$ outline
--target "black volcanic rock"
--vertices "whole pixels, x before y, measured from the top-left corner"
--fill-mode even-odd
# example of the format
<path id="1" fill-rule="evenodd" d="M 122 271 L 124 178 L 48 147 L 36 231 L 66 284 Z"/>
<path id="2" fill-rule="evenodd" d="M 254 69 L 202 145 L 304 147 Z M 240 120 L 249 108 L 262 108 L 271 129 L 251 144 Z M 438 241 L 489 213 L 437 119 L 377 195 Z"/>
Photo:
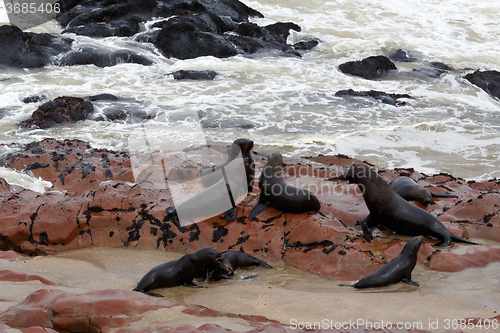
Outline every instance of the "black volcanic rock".
<path id="1" fill-rule="evenodd" d="M 174 79 L 177 80 L 213 80 L 217 75 L 218 74 L 214 71 L 210 70 L 203 70 L 199 71 L 193 70 L 180 70 L 169 74 L 173 75 Z"/>
<path id="2" fill-rule="evenodd" d="M 62 32 L 68 32 L 95 37 L 120 36 L 134 36 L 137 41 L 153 43 L 166 58 L 188 59 L 203 56 L 212 56 L 220 58 L 230 57 L 239 54 L 251 54 L 259 51 L 276 50 L 297 56 L 301 55 L 291 46 L 286 43 L 290 29 L 300 31 L 300 27 L 292 22 L 280 22 L 262 27 L 248 21 L 250 17 L 264 17 L 261 13 L 236 0 L 150 0 L 146 1 L 132 0 L 122 1 L 104 0 L 90 1 L 60 0 L 61 12 L 55 17 L 65 30 Z M 159 28 L 162 30 L 153 30 L 138 34 L 140 24 L 159 17 L 164 17 L 169 19 L 154 24 L 152 28 Z"/>
<path id="3" fill-rule="evenodd" d="M 112 52 L 105 50 L 96 48 L 86 47 L 75 50 L 72 48 L 74 41 L 69 38 L 65 38 L 55 34 L 44 33 L 38 34 L 37 33 L 25 32 L 14 26 L 5 25 L 0 27 L 0 65 L 17 68 L 39 68 L 51 64 L 65 66 L 94 64 L 99 67 L 113 66 L 120 63 L 138 63 L 144 65 L 149 65 L 153 62 L 142 56 L 127 50 L 120 50 Z"/>
<path id="4" fill-rule="evenodd" d="M 341 97 L 347 96 L 358 97 L 370 97 L 381 101 L 382 103 L 397 106 L 403 106 L 406 104 L 404 101 L 400 101 L 401 98 L 414 99 L 413 97 L 407 94 L 391 94 L 380 91 L 371 90 L 369 91 L 355 91 L 351 89 L 347 90 L 342 90 L 337 92 L 334 96 Z"/>
<path id="5" fill-rule="evenodd" d="M 491 96 L 500 99 L 500 72 L 494 71 L 476 71 L 465 76 L 465 79 L 479 87 L 485 91 Z"/>
<path id="6" fill-rule="evenodd" d="M 359 61 L 352 61 L 341 64 L 339 68 L 344 74 L 348 74 L 362 77 L 366 79 L 376 79 L 381 78 L 385 76 L 389 70 L 397 70 L 397 67 L 392 63 L 390 59 L 384 56 L 372 56 Z"/>
<path id="7" fill-rule="evenodd" d="M 68 123 L 73 123 L 78 121 L 87 119 L 94 111 L 94 109 L 91 103 L 80 98 L 74 97 L 59 97 L 51 101 L 43 104 L 34 112 L 30 118 L 20 123 L 20 127 L 25 128 L 38 128 L 45 129 L 59 124 Z"/>
<path id="8" fill-rule="evenodd" d="M 72 46 L 73 40 L 61 37 L 57 35 L 44 33 L 40 34 L 30 33 L 26 33 L 15 26 L 5 25 L 0 26 L 0 65 L 18 68 L 39 68 L 47 65 L 51 63 L 53 57 L 61 53 L 70 51 Z"/>

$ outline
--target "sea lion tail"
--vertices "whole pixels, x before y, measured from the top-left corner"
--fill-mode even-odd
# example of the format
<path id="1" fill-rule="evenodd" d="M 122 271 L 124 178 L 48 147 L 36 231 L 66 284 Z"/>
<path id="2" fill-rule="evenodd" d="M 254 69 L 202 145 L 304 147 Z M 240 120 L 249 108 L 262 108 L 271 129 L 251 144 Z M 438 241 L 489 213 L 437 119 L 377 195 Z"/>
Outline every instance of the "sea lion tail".
<path id="1" fill-rule="evenodd" d="M 473 242 L 463 238 L 457 236 L 453 234 L 452 233 L 451 238 L 452 240 L 456 242 L 466 243 L 469 244 L 476 245 L 480 245 L 480 244 Z"/>

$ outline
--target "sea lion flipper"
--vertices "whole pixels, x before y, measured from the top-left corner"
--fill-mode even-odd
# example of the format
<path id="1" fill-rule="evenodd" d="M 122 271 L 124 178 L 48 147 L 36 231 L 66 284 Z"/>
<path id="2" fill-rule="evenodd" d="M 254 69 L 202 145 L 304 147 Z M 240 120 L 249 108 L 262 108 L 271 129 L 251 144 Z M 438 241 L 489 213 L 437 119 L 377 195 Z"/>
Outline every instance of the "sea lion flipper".
<path id="1" fill-rule="evenodd" d="M 159 294 L 155 293 L 147 292 L 146 291 L 135 288 L 134 287 L 133 291 L 141 292 L 142 293 L 150 296 L 157 297 L 164 297 L 164 295 Z"/>
<path id="2" fill-rule="evenodd" d="M 170 216 L 171 214 L 172 221 L 181 233 L 183 233 L 187 232 L 187 228 L 181 225 L 180 221 L 178 217 L 176 209 L 172 206 L 169 206 L 166 210 L 166 211 Z"/>
<path id="3" fill-rule="evenodd" d="M 418 287 L 419 287 L 419 284 L 415 282 L 408 278 L 403 278 L 401 281 L 404 283 Z"/>
<path id="4" fill-rule="evenodd" d="M 196 284 L 192 281 L 188 282 L 184 282 L 183 285 L 183 286 L 187 287 L 196 288 L 207 288 L 203 286 L 200 286 Z"/>
<path id="5" fill-rule="evenodd" d="M 237 209 L 238 208 L 234 207 L 225 212 L 225 219 L 227 223 L 229 223 L 235 220 L 237 216 Z"/>
<path id="6" fill-rule="evenodd" d="M 377 224 L 374 221 L 373 223 L 374 218 L 373 218 L 370 213 L 361 223 L 362 229 L 365 239 L 369 242 L 371 242 L 373 238 L 372 234 L 374 229 Z"/>
<path id="7" fill-rule="evenodd" d="M 266 210 L 269 205 L 269 201 L 263 202 L 261 201 L 260 200 L 252 210 L 248 217 L 250 220 L 254 218 Z"/>

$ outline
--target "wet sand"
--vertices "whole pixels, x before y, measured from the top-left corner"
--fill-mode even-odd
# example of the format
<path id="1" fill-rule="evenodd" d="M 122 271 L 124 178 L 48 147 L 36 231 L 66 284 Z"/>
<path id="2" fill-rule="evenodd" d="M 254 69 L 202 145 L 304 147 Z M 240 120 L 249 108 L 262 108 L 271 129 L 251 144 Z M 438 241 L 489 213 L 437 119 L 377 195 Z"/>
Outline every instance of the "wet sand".
<path id="1" fill-rule="evenodd" d="M 436 332 L 445 331 L 447 320 L 476 317 L 491 318 L 500 314 L 500 263 L 494 263 L 482 269 L 470 269 L 455 273 L 445 273 L 428 270 L 418 263 L 411 278 L 421 285 L 417 288 L 401 283 L 383 288 L 364 290 L 338 286 L 342 282 L 315 275 L 287 266 L 281 262 L 270 262 L 274 269 L 251 268 L 238 270 L 234 279 L 209 283 L 204 281 L 199 282 L 204 288 L 191 288 L 181 287 L 156 290 L 167 298 L 177 301 L 202 305 L 218 311 L 251 315 L 261 315 L 293 327 L 305 324 L 329 325 L 364 320 L 376 325 L 382 323 L 419 323 L 421 329 L 429 329 L 429 323 L 439 321 L 438 329 L 431 329 Z M 0 311 L 20 302 L 31 293 L 41 288 L 59 289 L 74 293 L 81 293 L 109 288 L 131 290 L 146 272 L 158 264 L 178 258 L 181 254 L 160 251 L 119 248 L 89 248 L 33 258 L 21 258 L 15 261 L 0 260 L 0 270 L 7 269 L 41 276 L 60 285 L 49 286 L 37 281 L 23 282 L 12 282 L 0 281 L 0 295 L 10 301 L 0 302 Z M 228 328 L 243 331 L 250 329 L 243 320 L 197 318 L 180 313 L 178 308 L 151 311 L 139 322 L 135 323 L 134 327 L 151 327 L 159 325 L 190 324 L 213 322 Z M 464 332 L 476 332 L 477 330 L 464 330 Z M 257 277 L 243 279 L 253 275 Z"/>

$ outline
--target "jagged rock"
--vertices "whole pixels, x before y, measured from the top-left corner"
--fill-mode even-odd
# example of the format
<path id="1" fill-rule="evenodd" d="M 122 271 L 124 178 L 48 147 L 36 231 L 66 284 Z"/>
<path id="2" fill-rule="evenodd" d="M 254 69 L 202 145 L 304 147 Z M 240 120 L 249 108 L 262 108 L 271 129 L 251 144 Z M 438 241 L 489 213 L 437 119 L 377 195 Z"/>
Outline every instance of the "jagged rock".
<path id="1" fill-rule="evenodd" d="M 318 179 L 308 187 L 322 202 L 320 213 L 294 214 L 281 212 L 271 207 L 258 216 L 256 221 L 248 221 L 248 215 L 259 199 L 256 195 L 250 195 L 239 204 L 236 221 L 227 224 L 222 213 L 199 223 L 186 226 L 186 230 L 180 230 L 172 221 L 166 210 L 173 202 L 169 189 L 148 188 L 128 183 L 134 181 L 129 154 L 95 149 L 83 141 L 47 139 L 27 145 L 11 145 L 17 151 L 2 157 L 0 165 L 22 171 L 29 167 L 34 176 L 52 182 L 54 188 L 65 192 L 43 194 L 10 186 L 4 181 L 0 181 L 0 214 L 2 218 L 0 229 L 0 250 L 15 250 L 22 253 L 37 254 L 95 246 L 125 246 L 188 253 L 209 245 L 220 251 L 241 250 L 264 260 L 281 260 L 290 265 L 313 273 L 345 280 L 355 280 L 369 274 L 396 256 L 408 238 L 383 231 L 367 244 L 358 225 L 368 214 L 363 198 L 355 187 L 335 180 L 351 165 L 362 162 L 343 156 L 322 156 L 306 159 L 286 160 L 285 179 L 306 175 Z M 456 198 L 435 198 L 436 203 L 425 208 L 437 216 L 451 232 L 463 237 L 478 237 L 498 241 L 500 226 L 500 183 L 496 181 L 478 183 L 465 181 L 445 174 L 426 176 L 411 169 L 379 170 L 380 176 L 389 181 L 401 175 L 409 176 L 423 186 L 452 188 Z M 455 249 L 462 248 L 482 254 L 487 247 L 459 244 L 454 245 L 429 258 L 427 268 L 438 270 L 450 270 L 450 262 L 458 263 L 453 266 L 462 269 L 500 260 L 495 250 L 480 260 L 475 253 L 457 257 Z M 420 263 L 435 251 L 428 243 L 421 247 Z M 164 174 L 160 172 L 149 175 L 148 181 L 165 183 Z M 265 165 L 266 159 L 259 158 L 256 164 L 259 169 Z M 426 237 L 426 243 L 437 242 Z"/>
<path id="2" fill-rule="evenodd" d="M 398 100 L 403 98 L 410 99 L 414 99 L 413 97 L 407 94 L 389 94 L 384 92 L 371 90 L 369 91 L 355 91 L 350 89 L 348 90 L 343 90 L 339 91 L 334 95 L 339 97 L 343 96 L 364 97 L 371 97 L 376 99 L 382 101 L 382 103 L 396 106 L 402 106 L 406 105 L 406 102 Z"/>
<path id="3" fill-rule="evenodd" d="M 346 74 L 363 77 L 363 78 L 372 80 L 375 79 L 382 78 L 386 75 L 388 71 L 393 70 L 397 70 L 397 67 L 390 60 L 390 59 L 384 56 L 372 56 L 359 61 L 352 61 L 344 63 L 339 66 L 340 71 Z"/>
<path id="4" fill-rule="evenodd" d="M 213 80 L 217 75 L 216 71 L 208 70 L 197 71 L 193 70 L 180 70 L 169 74 L 173 75 L 174 79 L 177 80 Z"/>
<path id="5" fill-rule="evenodd" d="M 33 113 L 30 118 L 20 123 L 20 127 L 25 128 L 38 128 L 45 129 L 59 124 L 72 123 L 86 119 L 94 112 L 94 108 L 90 102 L 85 101 L 81 98 L 73 97 L 59 97 L 51 101 L 43 104 L 35 111 Z"/>
<path id="6" fill-rule="evenodd" d="M 138 63 L 144 65 L 149 65 L 153 63 L 144 57 L 127 50 L 120 50 L 112 52 L 96 48 L 84 47 L 78 50 L 73 50 L 73 46 L 74 40 L 54 34 L 44 33 L 39 34 L 30 32 L 25 32 L 14 26 L 4 25 L 0 27 L 0 47 L 3 51 L 0 54 L 0 65 L 18 68 L 39 68 L 51 64 L 64 66 L 83 65 L 91 64 L 101 67 L 113 66 L 120 63 Z"/>
<path id="7" fill-rule="evenodd" d="M 389 52 L 388 56 L 391 60 L 399 62 L 413 62 L 417 61 L 417 59 L 409 55 L 410 54 L 406 51 L 401 49 L 397 49 L 399 50 L 396 50 Z"/>
<path id="8" fill-rule="evenodd" d="M 44 94 L 38 94 L 30 96 L 23 98 L 22 102 L 27 104 L 30 103 L 34 103 L 45 100 L 48 97 Z"/>
<path id="9" fill-rule="evenodd" d="M 164 56 L 182 59 L 188 59 L 203 56 L 214 56 L 220 58 L 230 57 L 240 53 L 250 54 L 263 50 L 280 50 L 286 53 L 301 56 L 291 45 L 287 45 L 286 40 L 290 29 L 300 31 L 300 27 L 293 23 L 284 23 L 280 22 L 263 27 L 249 22 L 249 17 L 264 17 L 261 13 L 249 7 L 237 0 L 226 1 L 216 0 L 201 0 L 197 1 L 181 0 L 170 1 L 158 0 L 141 1 L 135 0 L 124 1 L 119 4 L 102 0 L 89 2 L 88 1 L 60 0 L 61 12 L 55 17 L 65 29 L 63 32 L 70 32 L 95 37 L 120 36 L 131 36 L 139 33 L 139 24 L 149 21 L 154 18 L 163 17 L 170 19 L 156 23 L 152 26 L 161 30 L 148 31 L 135 37 L 137 41 L 154 43 Z"/>
<path id="10" fill-rule="evenodd" d="M 475 71 L 475 72 L 468 74 L 464 77 L 465 79 L 479 87 L 485 91 L 491 96 L 500 99 L 500 72 L 496 71 Z"/>

